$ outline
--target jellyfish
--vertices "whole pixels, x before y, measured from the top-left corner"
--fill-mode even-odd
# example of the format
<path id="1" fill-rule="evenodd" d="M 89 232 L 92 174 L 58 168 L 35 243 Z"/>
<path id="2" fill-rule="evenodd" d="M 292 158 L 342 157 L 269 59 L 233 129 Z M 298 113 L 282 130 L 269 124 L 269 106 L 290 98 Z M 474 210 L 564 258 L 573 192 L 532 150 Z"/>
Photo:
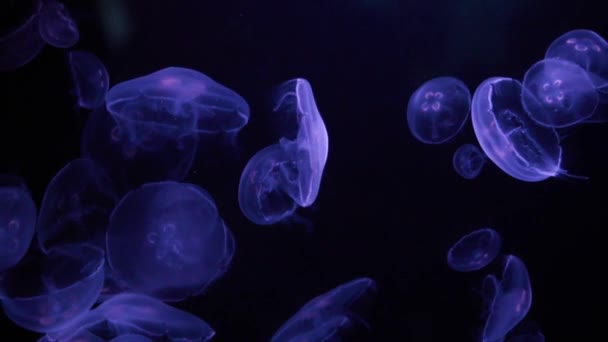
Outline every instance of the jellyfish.
<path id="1" fill-rule="evenodd" d="M 494 260 L 500 251 L 501 245 L 501 239 L 499 234 L 494 230 L 490 228 L 483 228 L 467 234 L 459 239 L 449 250 L 447 256 L 448 265 L 454 270 L 464 272 L 478 270 L 484 267 Z"/>
<path id="2" fill-rule="evenodd" d="M 104 102 L 106 94 L 109 88 L 109 75 L 104 65 L 97 56 L 89 52 L 83 51 L 70 51 L 67 55 L 68 62 L 74 86 L 74 90 L 79 106 L 86 109 L 94 109 L 100 107 Z"/>
<path id="3" fill-rule="evenodd" d="M 16 265 L 25 255 L 33 238 L 35 227 L 37 210 L 28 188 L 24 181 L 21 177 L 15 176 L 4 175 L 0 177 L 0 272 Z"/>
<path id="4" fill-rule="evenodd" d="M 595 86 L 603 100 L 608 100 L 608 42 L 596 32 L 585 29 L 577 29 L 566 32 L 554 40 L 547 49 L 545 54 L 545 58 L 556 58 L 574 63 L 578 65 L 588 72 L 591 80 Z"/>
<path id="5" fill-rule="evenodd" d="M 504 172 L 516 179 L 528 182 L 538 182 L 552 177 L 563 176 L 569 176 L 574 177 L 561 168 L 562 158 L 562 151 L 559 137 L 554 129 L 536 124 L 527 114 L 524 110 L 520 100 L 522 91 L 521 83 L 514 79 L 502 77 L 493 77 L 482 82 L 476 90 L 473 96 L 472 107 L 472 123 L 478 141 L 486 156 Z"/>
<path id="6" fill-rule="evenodd" d="M 479 175 L 486 162 L 486 157 L 477 146 L 470 144 L 464 144 L 455 151 L 452 162 L 455 171 L 462 177 L 466 179 L 474 179 Z"/>
<path id="7" fill-rule="evenodd" d="M 69 13 L 64 4 L 55 0 L 43 0 L 43 5 L 39 13 L 39 28 L 40 35 L 49 45 L 60 48 L 70 48 L 78 42 L 80 36 L 78 28 L 75 22 Z"/>
<path id="8" fill-rule="evenodd" d="M 168 67 L 147 75 L 128 80 L 113 86 L 106 95 L 106 108 L 129 132 L 133 140 L 141 144 L 147 144 L 146 137 L 139 134 L 142 126 L 146 127 L 147 131 L 154 130 L 157 141 L 162 136 L 176 137 L 195 131 L 201 133 L 215 133 L 239 131 L 248 122 L 250 113 L 249 106 L 243 98 L 232 90 L 220 84 L 201 72 L 195 70 L 179 67 Z"/>
<path id="9" fill-rule="evenodd" d="M 71 161 L 60 170 L 48 184 L 43 198 L 36 227 L 38 243 L 42 250 L 46 251 L 52 246 L 68 242 L 79 243 L 88 243 L 105 249 L 105 233 L 110 213 L 118 199 L 112 190 L 112 182 L 102 169 L 94 161 L 83 158 Z"/>
<path id="10" fill-rule="evenodd" d="M 274 110 L 277 116 L 286 117 L 283 121 L 292 123 L 284 131 L 279 144 L 286 154 L 291 156 L 294 162 L 291 170 L 290 181 L 285 189 L 292 199 L 301 207 L 308 207 L 314 203 L 318 195 L 322 176 L 328 155 L 328 137 L 326 127 L 317 107 L 311 86 L 307 79 L 297 78 L 282 83 L 274 89 L 273 95 L 276 100 Z"/>
<path id="11" fill-rule="evenodd" d="M 522 103 L 525 110 L 534 121 L 543 126 L 560 128 L 574 125 L 584 121 L 593 115 L 599 102 L 598 95 L 593 84 L 586 71 L 577 64 L 565 60 L 555 59 L 545 59 L 534 64 L 525 74 L 522 87 Z"/>
<path id="12" fill-rule="evenodd" d="M 241 175 L 238 192 L 239 205 L 246 218 L 259 225 L 272 225 L 292 217 L 297 207 L 309 207 L 315 202 L 319 192 L 323 173 L 328 154 L 328 137 L 326 128 L 316 105 L 310 84 L 305 79 L 297 78 L 282 83 L 273 90 L 273 98 L 276 121 L 281 123 L 278 127 L 280 138 L 278 143 L 266 147 L 256 153 L 248 162 Z"/>
<path id="13" fill-rule="evenodd" d="M 284 324 L 278 330 L 271 339 L 271 342 L 304 341 L 312 340 L 317 341 L 324 341 L 330 338 L 336 338 L 340 340 L 350 333 L 355 325 L 363 325 L 367 327 L 367 323 L 361 316 L 361 312 L 368 310 L 373 296 L 376 290 L 376 282 L 369 278 L 357 278 L 312 299 L 308 302 Z"/>
<path id="14" fill-rule="evenodd" d="M 166 181 L 155 183 L 148 183 L 126 194 L 111 213 L 109 227 L 106 234 L 108 262 L 118 278 L 130 289 L 167 301 L 178 301 L 201 293 L 227 270 L 234 253 L 234 237 L 221 218 L 211 195 L 201 188 L 191 184 Z M 133 246 L 128 249 L 123 246 Z"/>
<path id="15" fill-rule="evenodd" d="M 460 132 L 468 119 L 471 102 L 471 94 L 467 87 L 461 80 L 451 77 L 439 77 L 430 80 L 421 85 L 411 96 L 407 108 L 407 120 L 409 129 L 415 138 L 424 143 L 429 144 L 441 144 L 450 140 Z"/>
<path id="16" fill-rule="evenodd" d="M 13 70 L 21 67 L 29 63 L 39 54 L 46 44 L 40 35 L 38 28 L 39 24 L 39 11 L 42 5 L 41 1 L 35 0 L 33 8 L 33 14 L 20 26 L 12 30 L 6 34 L 0 37 L 0 71 Z"/>
<path id="17" fill-rule="evenodd" d="M 215 335 L 215 331 L 204 321 L 196 316 L 166 304 L 157 299 L 139 293 L 122 293 L 114 296 L 93 309 L 82 315 L 60 331 L 50 333 L 45 336 L 45 341 L 64 342 L 74 341 L 74 337 L 79 335 L 98 336 L 109 336 L 107 340 L 126 342 L 143 342 L 152 339 L 156 340 L 183 341 L 198 341 L 203 342 L 208 341 Z"/>
<path id="18" fill-rule="evenodd" d="M 483 332 L 483 341 L 493 341 L 501 339 L 505 336 L 520 322 L 525 318 L 531 306 L 532 300 L 532 293 L 530 280 L 526 266 L 521 259 L 513 255 L 507 255 L 505 261 L 502 277 L 499 283 L 494 282 L 496 287 L 495 293 Z"/>
<path id="19" fill-rule="evenodd" d="M 151 131 L 149 140 L 156 141 L 145 146 L 131 139 L 126 126 L 118 124 L 113 116 L 108 113 L 103 106 L 91 112 L 85 126 L 81 139 L 81 155 L 96 162 L 112 180 L 114 192 L 121 195 L 145 183 L 169 180 L 180 181 L 187 176 L 191 168 L 198 150 L 199 141 L 197 132 L 192 132 L 172 138 L 160 138 L 158 142 Z"/>
<path id="20" fill-rule="evenodd" d="M 249 160 L 242 173 L 240 180 L 238 192 L 238 203 L 243 214 L 251 221 L 259 225 L 271 225 L 281 221 L 290 216 L 295 212 L 297 205 L 285 189 L 287 183 L 294 180 L 289 178 L 295 167 L 293 161 L 278 144 L 273 144 L 259 151 Z"/>
<path id="21" fill-rule="evenodd" d="M 26 256 L 21 263 L 5 272 L 0 279 L 0 300 L 8 318 L 21 327 L 36 332 L 47 333 L 61 330 L 65 326 L 85 313 L 93 306 L 102 288 L 104 279 L 104 252 L 100 248 L 84 244 L 65 244 L 53 248 L 46 254 L 33 254 Z"/>

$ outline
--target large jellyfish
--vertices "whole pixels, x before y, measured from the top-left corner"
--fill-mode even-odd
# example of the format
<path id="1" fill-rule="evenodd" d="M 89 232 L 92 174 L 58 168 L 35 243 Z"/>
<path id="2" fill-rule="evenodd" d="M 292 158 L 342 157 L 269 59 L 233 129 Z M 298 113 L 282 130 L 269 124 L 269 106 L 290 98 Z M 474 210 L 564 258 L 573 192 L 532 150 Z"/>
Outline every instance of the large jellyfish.
<path id="1" fill-rule="evenodd" d="M 191 184 L 167 181 L 156 183 L 148 183 L 126 194 L 113 211 L 110 217 L 110 225 L 106 234 L 108 262 L 120 281 L 133 290 L 167 301 L 177 301 L 200 293 L 227 270 L 233 255 L 235 246 L 233 235 L 225 225 L 210 194 L 199 187 Z"/>
<path id="2" fill-rule="evenodd" d="M 271 145 L 257 152 L 248 162 L 242 173 L 239 186 L 239 204 L 245 216 L 255 223 L 262 225 L 271 225 L 291 216 L 297 206 L 307 207 L 313 204 L 317 198 L 328 153 L 328 137 L 326 128 L 316 105 L 310 84 L 304 79 L 298 78 L 281 83 L 273 93 L 275 105 L 274 109 L 277 121 L 282 123 L 279 128 L 281 137 L 278 144 Z"/>
<path id="3" fill-rule="evenodd" d="M 358 325 L 367 326 L 366 320 L 361 317 L 361 313 L 369 309 L 376 287 L 375 281 L 369 278 L 357 278 L 312 299 L 308 302 L 286 322 L 279 329 L 272 338 L 270 342 L 307 341 L 342 341 L 346 338 L 352 337 L 353 328 Z"/>
<path id="4" fill-rule="evenodd" d="M 159 136 L 180 136 L 194 131 L 204 133 L 234 132 L 240 130 L 249 120 L 250 110 L 246 101 L 234 91 L 220 84 L 201 72 L 187 68 L 177 67 L 168 67 L 147 75 L 122 82 L 112 87 L 106 95 L 106 106 L 108 110 L 130 133 L 133 139 L 145 144 L 146 137 L 138 134 L 141 126 L 147 126 L 148 130 L 153 129 L 157 140 Z"/>
<path id="5" fill-rule="evenodd" d="M 87 245 L 64 244 L 53 248 L 46 254 L 34 254 L 26 256 L 23 261 L 3 274 L 0 280 L 0 300 L 7 316 L 16 324 L 26 329 L 37 332 L 46 333 L 58 331 L 86 312 L 92 307 L 101 291 L 104 279 L 104 254 L 101 249 Z"/>
<path id="6" fill-rule="evenodd" d="M 599 102 L 598 95 L 593 84 L 586 71 L 578 65 L 565 60 L 555 59 L 546 59 L 536 63 L 528 69 L 523 79 L 522 92 L 522 103 L 525 110 L 534 121 L 541 125 L 549 127 L 567 127 L 583 122 L 594 114 Z"/>
<path id="7" fill-rule="evenodd" d="M 489 310 L 489 312 L 483 332 L 483 341 L 494 341 L 502 339 L 505 336 L 521 321 L 525 318 L 531 306 L 532 300 L 532 293 L 530 280 L 527 269 L 522 260 L 513 255 L 507 255 L 505 261 L 502 277 L 499 283 L 494 276 L 488 276 L 494 287 L 494 293 Z"/>
<path id="8" fill-rule="evenodd" d="M 87 336 L 86 341 L 96 341 L 96 336 L 115 338 L 111 341 L 142 341 L 157 340 L 180 341 L 193 341 L 204 342 L 209 340 L 215 335 L 215 331 L 203 320 L 189 313 L 171 306 L 151 297 L 135 293 L 121 293 L 112 297 L 95 308 L 82 315 L 61 330 L 48 334 L 40 341 L 53 342 L 73 342 L 77 336 Z M 109 340 L 104 338 L 103 342 Z"/>
<path id="9" fill-rule="evenodd" d="M 522 86 L 519 81 L 504 77 L 493 77 L 482 82 L 474 93 L 472 104 L 472 122 L 477 139 L 485 154 L 503 171 L 516 179 L 529 182 L 536 182 L 560 175 L 567 175 L 566 171 L 561 169 L 562 153 L 559 137 L 554 129 L 536 124 L 525 112 L 521 103 Z"/>

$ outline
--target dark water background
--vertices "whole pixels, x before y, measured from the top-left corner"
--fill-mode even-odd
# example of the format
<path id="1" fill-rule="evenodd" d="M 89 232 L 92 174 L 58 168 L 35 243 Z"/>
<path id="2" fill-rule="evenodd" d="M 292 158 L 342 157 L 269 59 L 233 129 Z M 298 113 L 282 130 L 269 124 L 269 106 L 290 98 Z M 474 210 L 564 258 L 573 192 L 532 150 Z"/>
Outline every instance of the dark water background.
<path id="1" fill-rule="evenodd" d="M 205 319 L 218 332 L 214 341 L 268 341 L 276 329 L 309 299 L 355 277 L 366 276 L 378 281 L 379 298 L 370 320 L 373 329 L 369 341 L 473 341 L 480 324 L 480 299 L 476 292 L 486 271 L 463 274 L 449 270 L 445 260 L 447 248 L 463 234 L 481 227 L 494 227 L 504 238 L 503 252 L 519 255 L 529 268 L 534 298 L 528 317 L 539 325 L 549 341 L 587 341 L 604 332 L 606 242 L 603 238 L 607 225 L 608 125 L 585 125 L 573 130 L 564 143 L 564 169 L 591 177 L 587 181 L 552 179 L 537 183 L 517 182 L 489 163 L 478 179 L 466 181 L 452 171 L 451 155 L 461 143 L 476 143 L 470 122 L 455 140 L 440 146 L 424 145 L 413 138 L 406 127 L 405 110 L 410 95 L 423 81 L 446 74 L 462 79 L 473 91 L 482 80 L 495 75 L 521 79 L 527 68 L 542 57 L 551 40 L 571 29 L 586 28 L 608 37 L 608 18 L 603 1 L 493 0 L 434 1 L 381 0 L 235 1 L 185 1 L 66 1 L 81 27 L 81 40 L 75 48 L 92 51 L 106 64 L 113 84 L 171 65 L 198 69 L 247 98 L 252 110 L 251 120 L 239 136 L 239 155 L 211 145 L 203 149 L 187 181 L 202 185 L 213 194 L 223 217 L 236 236 L 237 250 L 232 268 L 206 295 L 177 304 Z M 267 92 L 278 83 L 296 77 L 309 79 L 329 133 L 330 151 L 320 193 L 315 208 L 299 211 L 315 225 L 312 235 L 297 226 L 260 227 L 248 222 L 239 211 L 236 195 L 240 173 L 248 159 L 259 149 L 273 142 Z M 30 65 L 0 75 L 0 172 L 17 172 L 27 180 L 38 206 L 47 183 L 62 166 L 79 155 L 79 138 L 87 113 L 74 111 L 63 50 L 47 47 Z M 38 335 L 23 331 L 1 315 L 0 341 L 34 340 Z M 14 20 L 19 14 L 1 16 Z"/>

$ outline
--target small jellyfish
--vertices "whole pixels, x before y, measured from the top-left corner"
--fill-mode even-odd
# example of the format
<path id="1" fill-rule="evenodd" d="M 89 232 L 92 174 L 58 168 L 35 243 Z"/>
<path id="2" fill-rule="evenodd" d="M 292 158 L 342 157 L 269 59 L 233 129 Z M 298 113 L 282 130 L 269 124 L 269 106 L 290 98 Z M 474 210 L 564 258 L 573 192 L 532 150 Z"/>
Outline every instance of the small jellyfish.
<path id="1" fill-rule="evenodd" d="M 100 335 L 107 337 L 102 340 L 142 342 L 147 341 L 151 338 L 155 341 L 161 340 L 174 341 L 196 341 L 203 342 L 208 341 L 215 335 L 215 331 L 203 320 L 187 312 L 168 305 L 156 299 L 145 295 L 134 293 L 121 293 L 112 297 L 95 308 L 82 315 L 60 331 L 47 334 L 46 340 L 57 342 L 72 342 L 76 336 L 84 335 L 95 336 Z M 103 331 L 99 332 L 101 326 Z"/>
<path id="2" fill-rule="evenodd" d="M 39 54 L 46 44 L 40 35 L 38 27 L 39 25 L 39 11 L 42 5 L 41 1 L 33 1 L 34 4 L 31 16 L 20 26 L 13 29 L 4 35 L 0 37 L 0 71 L 13 70 L 21 67 L 29 63 Z"/>
<path id="3" fill-rule="evenodd" d="M 199 187 L 191 184 L 166 181 L 155 183 L 148 183 L 126 194 L 111 213 L 109 227 L 106 234 L 108 261 L 117 278 L 132 290 L 167 301 L 178 301 L 190 296 L 198 295 L 227 270 L 234 253 L 234 238 L 231 232 L 225 225 L 210 194 Z M 126 250 L 125 245 L 132 246 Z"/>
<path id="4" fill-rule="evenodd" d="M 80 36 L 78 28 L 75 22 L 69 13 L 64 4 L 55 0 L 43 0 L 43 5 L 41 10 L 39 13 L 39 31 L 41 36 L 49 45 L 60 48 L 70 48 L 78 42 Z"/>
<path id="5" fill-rule="evenodd" d="M 494 77 L 485 80 L 479 85 L 474 94 L 472 104 L 472 123 L 478 141 L 486 156 L 503 171 L 512 177 L 522 181 L 531 182 L 536 182 L 561 175 L 568 175 L 566 171 L 561 169 L 562 157 L 562 151 L 559 138 L 556 131 L 552 128 L 539 125 L 530 118 L 521 105 L 521 99 L 522 87 L 520 82 L 511 78 L 499 77 Z"/>
<path id="6" fill-rule="evenodd" d="M 520 322 L 525 318 L 531 306 L 532 300 L 532 293 L 530 280 L 527 269 L 522 260 L 512 254 L 505 257 L 505 263 L 501 280 L 497 285 L 496 292 L 491 305 L 490 312 L 483 331 L 483 341 L 493 341 L 502 339 Z"/>
<path id="7" fill-rule="evenodd" d="M 596 88 L 600 93 L 601 98 L 608 99 L 608 42 L 602 37 L 594 31 L 583 29 L 577 29 L 566 32 L 554 40 L 547 49 L 545 54 L 545 58 L 556 58 L 572 62 L 578 65 L 588 72 L 590 77 Z"/>
<path id="8" fill-rule="evenodd" d="M 363 325 L 368 328 L 367 323 L 360 315 L 370 309 L 376 289 L 376 282 L 369 278 L 357 278 L 312 299 L 307 303 L 285 323 L 281 326 L 271 339 L 271 342 L 306 341 L 326 341 L 331 337 L 340 340 L 351 332 L 355 325 Z"/>
<path id="9" fill-rule="evenodd" d="M 252 222 L 259 225 L 271 225 L 284 220 L 295 212 L 297 205 L 287 192 L 286 187 L 293 181 L 296 168 L 295 163 L 278 144 L 273 144 L 257 152 L 247 163 L 241 175 L 238 191 L 238 203 L 243 214 Z"/>
<path id="10" fill-rule="evenodd" d="M 80 243 L 85 242 L 105 249 L 105 232 L 107 228 L 108 218 L 118 199 L 113 193 L 111 180 L 97 164 L 89 159 L 82 158 L 71 161 L 58 172 L 48 184 L 41 205 L 36 226 L 37 238 L 39 245 L 43 251 L 47 251 L 50 247 L 67 242 Z"/>
<path id="11" fill-rule="evenodd" d="M 598 94 L 586 71 L 576 64 L 565 60 L 555 59 L 546 59 L 536 63 L 528 69 L 524 77 L 521 94 L 523 107 L 532 119 L 540 125 L 559 128 L 575 125 L 584 121 L 593 115 L 599 102 Z"/>
<path id="12" fill-rule="evenodd" d="M 68 325 L 89 310 L 95 302 L 102 288 L 104 279 L 104 254 L 102 249 L 87 245 L 65 244 L 52 249 L 45 255 L 40 253 L 28 255 L 21 263 L 5 272 L 0 279 L 0 300 L 7 317 L 21 327 L 35 332 L 46 333 L 57 331 Z"/>
<path id="13" fill-rule="evenodd" d="M 459 239 L 449 250 L 447 254 L 447 259 L 449 267 L 457 271 L 466 272 L 478 270 L 484 267 L 494 260 L 500 251 L 501 245 L 501 239 L 499 234 L 494 230 L 490 228 L 484 228 L 469 233 Z"/>
<path id="14" fill-rule="evenodd" d="M 459 133 L 464 126 L 469 116 L 469 112 L 471 103 L 471 94 L 467 87 L 461 80 L 451 77 L 439 77 L 430 80 L 421 85 L 411 96 L 407 108 L 407 121 L 410 132 L 420 141 L 427 144 L 439 144 L 444 143 L 450 140 Z"/>
<path id="15" fill-rule="evenodd" d="M 16 265 L 25 255 L 33 238 L 36 220 L 36 207 L 24 180 L 17 176 L 11 176 L 5 175 L 0 178 L 0 272 Z"/>
<path id="16" fill-rule="evenodd" d="M 106 106 L 108 111 L 121 123 L 129 129 L 133 140 L 138 141 L 143 139 L 137 135 L 140 126 L 151 126 L 157 131 L 156 136 L 168 136 L 175 137 L 195 131 L 201 133 L 237 132 L 248 123 L 250 112 L 249 105 L 242 97 L 232 90 L 220 84 L 201 72 L 195 70 L 179 67 L 168 67 L 147 75 L 128 80 L 113 86 L 106 95 Z"/>
<path id="17" fill-rule="evenodd" d="M 98 57 L 89 52 L 81 51 L 70 51 L 67 55 L 68 63 L 74 85 L 74 91 L 80 107 L 87 109 L 94 109 L 100 107 L 104 102 L 106 94 L 109 88 L 109 76 L 104 64 L 100 61 Z"/>
<path id="18" fill-rule="evenodd" d="M 470 144 L 464 144 L 455 151 L 452 162 L 455 171 L 462 177 L 466 179 L 474 179 L 479 175 L 486 162 L 486 156 L 477 146 Z"/>

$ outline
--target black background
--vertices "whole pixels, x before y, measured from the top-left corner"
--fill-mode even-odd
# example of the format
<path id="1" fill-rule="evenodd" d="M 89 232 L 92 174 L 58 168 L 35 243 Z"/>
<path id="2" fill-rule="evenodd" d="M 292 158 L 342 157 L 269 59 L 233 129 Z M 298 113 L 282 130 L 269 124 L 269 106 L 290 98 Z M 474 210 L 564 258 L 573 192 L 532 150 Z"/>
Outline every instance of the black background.
<path id="1" fill-rule="evenodd" d="M 606 211 L 608 126 L 587 124 L 573 129 L 564 141 L 563 169 L 591 177 L 586 181 L 556 178 L 532 184 L 514 180 L 490 163 L 474 181 L 462 180 L 450 165 L 453 152 L 461 143 L 476 143 L 470 122 L 455 139 L 444 145 L 424 145 L 413 138 L 406 125 L 405 110 L 410 95 L 423 81 L 446 74 L 462 79 L 473 91 L 482 80 L 495 75 L 521 79 L 526 69 L 542 57 L 550 41 L 569 30 L 587 27 L 608 38 L 608 20 L 601 1 L 504 0 L 420 1 L 396 0 L 198 1 L 66 1 L 81 28 L 81 40 L 74 48 L 95 52 L 107 66 L 112 85 L 171 65 L 196 69 L 240 93 L 251 104 L 251 120 L 239 136 L 239 151 L 230 151 L 211 146 L 204 148 L 187 180 L 205 187 L 216 198 L 220 212 L 236 236 L 237 250 L 231 270 L 204 295 L 176 305 L 204 318 L 218 332 L 214 341 L 268 341 L 277 328 L 311 298 L 356 277 L 367 276 L 378 281 L 378 302 L 370 318 L 372 341 L 473 341 L 481 325 L 478 289 L 485 272 L 459 273 L 449 270 L 445 260 L 447 248 L 464 233 L 483 227 L 493 227 L 504 237 L 503 253 L 518 255 L 528 266 L 534 295 L 528 318 L 539 325 L 549 341 L 585 341 L 603 333 L 605 301 L 604 260 Z M 274 86 L 295 76 L 309 79 L 328 130 L 330 150 L 319 196 L 313 208 L 298 211 L 299 215 L 310 220 L 315 230 L 309 234 L 298 224 L 260 227 L 248 222 L 240 212 L 236 197 L 240 173 L 248 159 L 258 150 L 274 141 L 267 92 Z M 0 73 L 0 172 L 16 172 L 25 178 L 39 206 L 47 183 L 62 166 L 79 155 L 79 135 L 88 112 L 75 110 L 64 50 L 47 46 L 35 60 L 18 70 Z M 34 340 L 38 335 L 23 331 L 1 316 L 1 340 Z M 2 13 L 4 29 L 24 18 L 23 13 Z M 114 39 L 104 24 L 124 33 Z"/>

